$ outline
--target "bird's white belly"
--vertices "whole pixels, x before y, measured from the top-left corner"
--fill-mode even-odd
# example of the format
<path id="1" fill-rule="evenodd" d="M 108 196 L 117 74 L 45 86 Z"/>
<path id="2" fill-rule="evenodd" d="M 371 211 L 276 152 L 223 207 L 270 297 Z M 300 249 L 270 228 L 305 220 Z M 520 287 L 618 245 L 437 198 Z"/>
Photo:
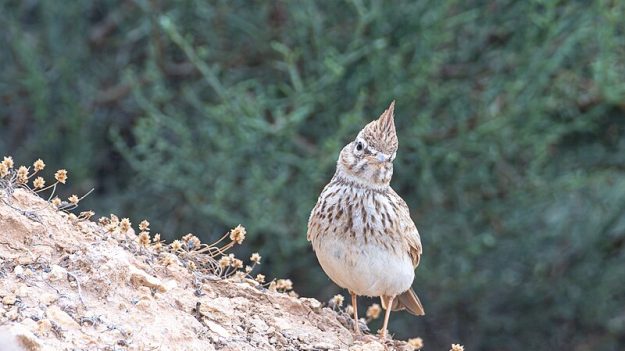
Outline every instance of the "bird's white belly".
<path id="1" fill-rule="evenodd" d="M 332 280 L 340 286 L 350 290 L 358 295 L 373 296 L 392 296 L 400 294 L 409 289 L 414 279 L 414 268 L 408 254 L 398 255 L 383 248 L 369 244 L 352 242 L 348 240 L 328 236 L 313 242 L 316 254 L 323 269 Z"/>

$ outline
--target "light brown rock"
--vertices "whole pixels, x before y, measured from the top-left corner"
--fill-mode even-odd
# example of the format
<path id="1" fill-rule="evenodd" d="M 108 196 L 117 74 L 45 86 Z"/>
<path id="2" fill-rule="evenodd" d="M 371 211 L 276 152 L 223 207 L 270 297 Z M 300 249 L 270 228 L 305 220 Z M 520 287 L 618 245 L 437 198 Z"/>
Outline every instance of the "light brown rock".
<path id="1" fill-rule="evenodd" d="M 80 327 L 76 321 L 68 314 L 55 305 L 51 305 L 46 310 L 46 314 L 47 318 L 55 322 L 60 326 L 66 329 L 80 329 Z"/>

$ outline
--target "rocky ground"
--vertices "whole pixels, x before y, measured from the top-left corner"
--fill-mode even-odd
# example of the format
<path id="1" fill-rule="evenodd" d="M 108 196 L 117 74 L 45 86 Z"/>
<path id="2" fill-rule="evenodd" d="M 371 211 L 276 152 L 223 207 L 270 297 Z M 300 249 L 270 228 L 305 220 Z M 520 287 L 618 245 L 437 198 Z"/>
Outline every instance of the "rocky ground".
<path id="1" fill-rule="evenodd" d="M 297 297 L 271 289 L 238 275 L 225 279 L 200 274 L 173 254 L 158 253 L 154 246 L 140 246 L 140 238 L 130 229 L 126 233 L 112 232 L 104 225 L 57 210 L 54 206 L 28 191 L 18 189 L 13 194 L 4 194 L 0 200 L 0 351 L 19 350 L 376 350 L 390 349 L 413 350 L 406 342 L 388 340 L 382 344 L 374 335 L 357 341 L 349 328 L 349 318 L 345 313 L 325 307 L 315 299 Z"/>

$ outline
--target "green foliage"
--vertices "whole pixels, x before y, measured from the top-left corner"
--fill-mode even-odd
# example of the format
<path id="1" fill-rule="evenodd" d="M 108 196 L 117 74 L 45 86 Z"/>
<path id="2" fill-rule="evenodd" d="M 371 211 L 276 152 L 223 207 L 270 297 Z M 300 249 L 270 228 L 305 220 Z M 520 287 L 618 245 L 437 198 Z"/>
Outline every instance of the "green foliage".
<path id="1" fill-rule="evenodd" d="M 106 1 L 59 4 L 52 2 L 5 2 L 0 8 L 6 50 L 0 51 L 0 97 L 0 150 L 25 160 L 39 157 L 70 170 L 87 188 L 94 183 L 101 194 L 90 198 L 96 210 L 117 211 L 133 218 L 147 218 L 170 238 L 191 231 L 207 240 L 242 222 L 248 229 L 252 249 L 259 249 L 272 269 L 266 273 L 294 278 L 296 291 L 324 298 L 337 292 L 320 270 L 305 239 L 307 217 L 323 185 L 330 179 L 339 150 L 365 123 L 379 115 L 395 98 L 400 145 L 393 185 L 411 207 L 425 246 L 415 285 L 429 314 L 421 319 L 394 313 L 390 327 L 402 336 L 422 336 L 430 349 L 442 349 L 453 342 L 462 342 L 470 349 L 546 349 L 614 350 L 625 341 L 625 253 L 625 119 L 625 37 L 622 19 L 625 14 L 622 2 L 494 1 L 319 2 L 305 1 L 254 3 L 239 1 L 165 1 Z"/>

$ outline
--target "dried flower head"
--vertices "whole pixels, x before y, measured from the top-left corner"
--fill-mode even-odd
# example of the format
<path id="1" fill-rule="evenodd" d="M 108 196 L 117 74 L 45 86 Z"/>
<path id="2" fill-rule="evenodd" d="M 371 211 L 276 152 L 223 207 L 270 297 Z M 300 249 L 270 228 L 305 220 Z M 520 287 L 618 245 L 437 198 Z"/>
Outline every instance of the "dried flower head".
<path id="1" fill-rule="evenodd" d="M 105 224 L 105 229 L 108 233 L 112 234 L 113 233 L 118 229 L 118 225 L 114 223 L 110 223 L 106 225 Z"/>
<path id="2" fill-rule="evenodd" d="M 174 240 L 171 244 L 171 249 L 174 251 L 179 251 L 182 247 L 182 245 L 180 241 L 178 240 Z"/>
<path id="3" fill-rule="evenodd" d="M 354 307 L 350 304 L 345 307 L 345 313 L 347 313 L 349 315 L 353 315 L 354 311 L 353 308 Z"/>
<path id="4" fill-rule="evenodd" d="M 223 269 L 231 265 L 231 260 L 229 256 L 224 256 L 219 260 L 219 264 L 222 269 Z"/>
<path id="5" fill-rule="evenodd" d="M 68 219 L 73 222 L 77 221 L 78 218 L 77 217 L 74 213 L 69 213 L 68 215 Z"/>
<path id="6" fill-rule="evenodd" d="M 3 164 L 9 169 L 13 168 L 14 166 L 14 162 L 11 156 L 5 156 L 2 163 Z"/>
<path id="7" fill-rule="evenodd" d="M 246 232 L 246 230 L 243 226 L 239 225 L 230 231 L 230 239 L 238 244 L 241 244 L 245 238 Z"/>
<path id="8" fill-rule="evenodd" d="M 38 177 L 33 181 L 33 185 L 34 189 L 40 189 L 44 187 L 45 185 L 45 181 L 42 177 Z"/>
<path id="9" fill-rule="evenodd" d="M 276 289 L 279 290 L 284 291 L 288 291 L 293 289 L 293 285 L 291 280 L 289 279 L 278 279 L 276 282 Z"/>
<path id="10" fill-rule="evenodd" d="M 243 267 L 243 261 L 239 259 L 235 258 L 232 261 L 231 265 L 236 269 L 244 268 Z"/>
<path id="11" fill-rule="evenodd" d="M 123 218 L 120 222 L 120 226 L 119 224 L 120 230 L 123 233 L 129 232 L 128 231 L 131 227 L 131 223 L 129 219 L 130 218 Z"/>
<path id="12" fill-rule="evenodd" d="M 28 172 L 29 172 L 28 168 L 24 166 L 20 166 L 17 172 L 17 182 L 20 184 L 26 184 L 28 180 Z"/>
<path id="13" fill-rule="evenodd" d="M 375 303 L 373 304 L 367 308 L 366 315 L 367 318 L 372 320 L 375 319 L 379 318 L 379 317 L 381 313 L 381 308 L 379 304 Z"/>
<path id="14" fill-rule="evenodd" d="M 239 280 L 243 280 L 245 277 L 245 273 L 244 273 L 240 271 L 236 271 L 234 274 L 234 279 Z"/>
<path id="15" fill-rule="evenodd" d="M 9 170 L 7 166 L 3 163 L 0 163 L 0 178 L 2 178 L 6 176 L 8 174 Z"/>
<path id="16" fill-rule="evenodd" d="M 71 195 L 68 199 L 68 200 L 70 203 L 75 205 L 78 204 L 79 200 L 79 198 L 75 195 Z"/>
<path id="17" fill-rule="evenodd" d="M 60 198 L 56 197 L 52 199 L 51 202 L 52 205 L 58 208 L 61 204 L 62 202 Z"/>
<path id="18" fill-rule="evenodd" d="M 154 250 L 158 251 L 162 250 L 162 244 L 161 242 L 157 242 L 155 243 L 154 243 L 152 247 L 153 247 Z"/>
<path id="19" fill-rule="evenodd" d="M 463 346 L 460 344 L 452 344 L 451 347 L 450 351 L 464 351 L 464 346 Z"/>
<path id="20" fill-rule="evenodd" d="M 103 226 L 108 224 L 110 223 L 110 219 L 107 217 L 103 217 L 105 216 L 98 218 L 98 223 Z"/>
<path id="21" fill-rule="evenodd" d="M 139 243 L 144 246 L 146 247 L 149 245 L 150 241 L 150 237 L 149 232 L 145 231 L 141 231 L 138 237 L 138 239 Z"/>
<path id="22" fill-rule="evenodd" d="M 415 338 L 412 338 L 408 340 L 408 345 L 414 350 L 418 350 L 422 348 L 423 348 L 423 339 L 419 337 Z"/>
<path id="23" fill-rule="evenodd" d="M 160 233 L 156 233 L 153 238 L 153 242 L 160 242 L 161 240 L 161 235 Z"/>
<path id="24" fill-rule="evenodd" d="M 40 171 L 44 169 L 45 168 L 45 164 L 42 159 L 37 159 L 33 164 L 34 170 L 36 171 Z"/>
<path id="25" fill-rule="evenodd" d="M 262 257 L 257 253 L 253 253 L 250 258 L 250 261 L 256 264 L 260 264 L 261 259 Z"/>
<path id="26" fill-rule="evenodd" d="M 166 266 L 170 265 L 176 262 L 176 259 L 174 255 L 167 253 L 162 253 L 161 259 L 161 263 Z"/>
<path id="27" fill-rule="evenodd" d="M 330 302 L 333 306 L 338 307 L 342 306 L 344 301 L 344 297 L 342 295 L 338 294 L 337 293 L 330 301 Z"/>
<path id="28" fill-rule="evenodd" d="M 150 229 L 149 227 L 150 223 L 146 220 L 144 219 L 139 225 L 140 232 L 141 231 L 149 231 Z"/>
<path id="29" fill-rule="evenodd" d="M 182 238 L 184 242 L 185 242 L 188 249 L 189 250 L 196 250 L 200 248 L 201 244 L 201 242 L 199 238 L 193 234 L 192 233 L 188 233 Z"/>
<path id="30" fill-rule="evenodd" d="M 257 282 L 262 284 L 265 283 L 265 275 L 261 274 L 257 274 L 255 278 L 255 279 Z"/>
<path id="31" fill-rule="evenodd" d="M 68 172 L 64 169 L 60 169 L 62 170 L 57 170 L 57 172 L 55 174 L 55 179 L 59 182 L 65 184 L 68 176 Z"/>
<path id="32" fill-rule="evenodd" d="M 249 274 L 253 269 L 251 266 L 247 265 L 245 267 L 245 272 Z"/>
<path id="33" fill-rule="evenodd" d="M 187 266 L 189 270 L 192 270 L 193 271 L 197 269 L 197 267 L 195 263 L 196 262 L 190 261 L 189 261 Z"/>

